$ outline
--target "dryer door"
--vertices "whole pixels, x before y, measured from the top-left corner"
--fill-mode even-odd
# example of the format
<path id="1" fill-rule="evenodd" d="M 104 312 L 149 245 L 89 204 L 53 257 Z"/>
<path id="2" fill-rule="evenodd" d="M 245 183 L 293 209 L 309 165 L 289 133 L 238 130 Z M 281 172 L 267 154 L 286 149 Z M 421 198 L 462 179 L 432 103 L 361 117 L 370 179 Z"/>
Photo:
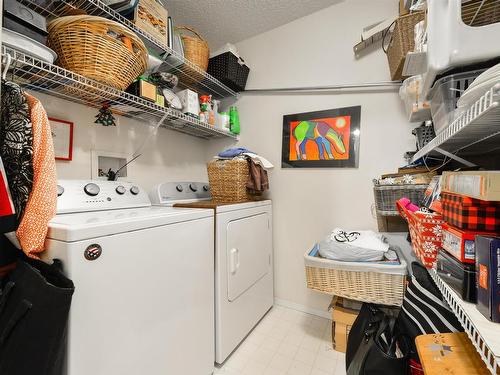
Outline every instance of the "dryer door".
<path id="1" fill-rule="evenodd" d="M 270 271 L 271 263 L 271 255 L 272 241 L 269 217 L 267 213 L 260 214 L 243 218 L 229 222 L 227 228 L 227 260 L 228 296 L 229 301 L 234 301 L 242 294 Z"/>

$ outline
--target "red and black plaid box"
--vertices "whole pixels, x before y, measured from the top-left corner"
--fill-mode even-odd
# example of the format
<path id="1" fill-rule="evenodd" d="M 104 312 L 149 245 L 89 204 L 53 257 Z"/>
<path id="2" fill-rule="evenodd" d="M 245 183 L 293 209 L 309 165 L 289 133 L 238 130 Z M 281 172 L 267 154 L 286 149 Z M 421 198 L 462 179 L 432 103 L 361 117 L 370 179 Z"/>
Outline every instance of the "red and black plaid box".
<path id="1" fill-rule="evenodd" d="M 442 212 L 443 218 L 445 222 L 458 228 L 475 231 L 480 231 L 495 232 L 500 231 L 500 202 L 486 201 L 476 199 L 452 193 L 442 192 L 441 194 Z"/>

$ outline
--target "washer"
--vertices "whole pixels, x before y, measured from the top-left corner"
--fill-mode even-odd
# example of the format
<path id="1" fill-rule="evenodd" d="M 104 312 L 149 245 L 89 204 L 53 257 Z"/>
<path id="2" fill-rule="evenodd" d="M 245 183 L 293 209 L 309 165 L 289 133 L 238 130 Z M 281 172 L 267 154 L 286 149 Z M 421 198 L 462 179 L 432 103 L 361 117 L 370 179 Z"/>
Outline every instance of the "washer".
<path id="1" fill-rule="evenodd" d="M 214 254 L 213 211 L 152 206 L 146 193 L 131 183 L 100 181 L 59 181 L 58 214 L 50 223 L 46 246 L 45 260 L 57 258 L 62 260 L 66 274 L 76 283 L 70 314 L 65 374 L 72 375 L 106 375 L 169 374 L 208 375 L 213 372 L 214 344 L 214 277 L 213 270 Z"/>
<path id="2" fill-rule="evenodd" d="M 274 298 L 273 285 L 272 230 L 272 205 L 270 200 L 230 204 L 218 204 L 211 201 L 208 184 L 196 182 L 168 182 L 156 186 L 149 195 L 154 205 L 211 209 L 215 211 L 215 301 L 216 363 L 223 363 L 232 352 L 273 305 Z"/>

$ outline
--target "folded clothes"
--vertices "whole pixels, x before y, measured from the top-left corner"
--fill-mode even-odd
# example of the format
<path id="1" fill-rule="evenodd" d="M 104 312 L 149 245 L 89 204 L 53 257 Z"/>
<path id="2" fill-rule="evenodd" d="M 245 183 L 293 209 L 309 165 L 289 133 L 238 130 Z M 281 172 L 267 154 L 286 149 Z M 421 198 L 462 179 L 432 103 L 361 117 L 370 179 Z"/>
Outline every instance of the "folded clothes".
<path id="1" fill-rule="evenodd" d="M 240 155 L 247 152 L 251 152 L 247 149 L 242 147 L 237 147 L 239 148 L 230 148 L 219 153 L 218 156 L 222 158 L 232 158 Z"/>

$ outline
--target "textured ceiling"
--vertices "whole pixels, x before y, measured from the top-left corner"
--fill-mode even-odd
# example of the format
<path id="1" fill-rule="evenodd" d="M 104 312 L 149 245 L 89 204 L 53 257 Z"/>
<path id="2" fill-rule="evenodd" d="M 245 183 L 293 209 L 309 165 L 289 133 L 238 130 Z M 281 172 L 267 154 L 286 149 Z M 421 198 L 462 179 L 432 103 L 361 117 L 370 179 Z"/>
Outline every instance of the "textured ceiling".
<path id="1" fill-rule="evenodd" d="M 344 0 L 202 0 L 163 0 L 175 25 L 188 25 L 197 29 L 209 43 L 212 52 L 227 42 L 235 43 L 285 24 L 289 22 L 337 3 Z"/>

